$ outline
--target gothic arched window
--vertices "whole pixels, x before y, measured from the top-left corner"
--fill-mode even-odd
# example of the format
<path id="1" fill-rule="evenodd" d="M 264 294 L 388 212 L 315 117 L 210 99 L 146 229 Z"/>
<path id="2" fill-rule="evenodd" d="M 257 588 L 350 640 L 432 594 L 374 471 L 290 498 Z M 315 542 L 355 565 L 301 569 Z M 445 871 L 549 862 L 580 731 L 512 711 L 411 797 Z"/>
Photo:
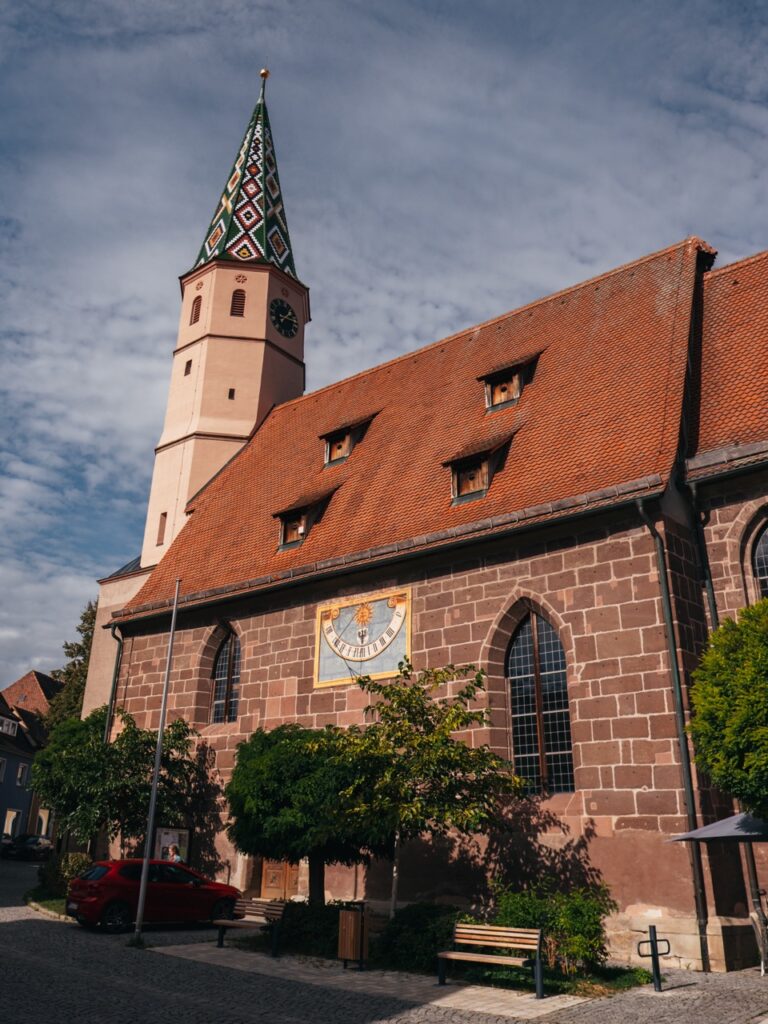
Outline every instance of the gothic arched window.
<path id="1" fill-rule="evenodd" d="M 230 315 L 240 317 L 244 316 L 245 302 L 245 291 L 241 289 L 237 289 L 232 292 L 230 311 Z"/>
<path id="2" fill-rule="evenodd" d="M 510 688 L 512 725 L 513 760 L 516 774 L 526 780 L 528 791 L 546 793 L 571 792 L 575 790 L 565 654 L 556 632 L 546 620 L 530 612 L 515 632 L 507 656 L 507 677 Z"/>
<path id="3" fill-rule="evenodd" d="M 768 526 L 765 526 L 759 535 L 754 548 L 753 561 L 753 570 L 758 583 L 761 598 L 768 597 Z"/>
<path id="4" fill-rule="evenodd" d="M 240 670 L 240 641 L 234 633 L 230 633 L 220 646 L 215 660 L 213 672 L 213 696 L 211 722 L 216 723 L 236 721 L 238 709 Z"/>
<path id="5" fill-rule="evenodd" d="M 190 325 L 196 324 L 199 321 L 201 312 L 202 296 L 196 296 L 193 301 L 191 309 L 190 321 Z"/>

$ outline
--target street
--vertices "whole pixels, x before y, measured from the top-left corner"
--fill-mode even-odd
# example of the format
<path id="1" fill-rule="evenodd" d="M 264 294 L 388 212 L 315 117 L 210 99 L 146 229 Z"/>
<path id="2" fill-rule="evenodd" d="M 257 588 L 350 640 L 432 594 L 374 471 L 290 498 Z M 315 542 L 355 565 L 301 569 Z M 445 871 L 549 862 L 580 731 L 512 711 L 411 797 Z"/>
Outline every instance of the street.
<path id="1" fill-rule="evenodd" d="M 163 947 L 168 955 L 126 947 L 127 935 L 108 936 L 44 917 L 23 905 L 22 894 L 35 883 L 36 865 L 0 861 L 0 950 L 6 982 L 2 1018 L 5 1024 L 28 1024 L 31 1017 L 57 1022 L 152 1024 L 224 1024 L 311 1022 L 315 1024 L 504 1024 L 524 1018 L 510 1015 L 511 995 L 498 993 L 500 1013 L 481 1013 L 423 1002 L 415 1004 L 404 975 L 400 993 L 396 976 L 391 974 L 391 995 L 376 991 L 375 971 L 345 983 L 333 967 L 316 968 L 281 957 L 276 974 L 267 959 L 229 949 L 220 951 L 217 963 L 205 962 L 213 953 L 214 930 L 161 928 L 147 932 L 148 945 Z M 677 971 L 667 971 L 666 992 L 656 996 L 648 986 L 608 999 L 586 1001 L 569 1008 L 557 1008 L 555 999 L 530 1007 L 545 1024 L 733 1024 L 754 1024 L 768 1017 L 768 978 L 762 980 L 757 969 L 736 974 L 707 976 Z M 435 986 L 422 984 L 430 1000 L 441 997 Z M 323 985 L 323 973 L 331 980 Z M 231 966 L 221 964 L 228 956 Z"/>

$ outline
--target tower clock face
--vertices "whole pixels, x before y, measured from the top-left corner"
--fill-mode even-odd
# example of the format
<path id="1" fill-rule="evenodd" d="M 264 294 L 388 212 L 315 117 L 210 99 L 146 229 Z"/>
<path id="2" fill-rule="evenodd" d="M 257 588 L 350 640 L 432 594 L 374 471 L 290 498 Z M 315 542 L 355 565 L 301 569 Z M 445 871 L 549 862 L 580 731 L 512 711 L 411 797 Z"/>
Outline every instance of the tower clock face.
<path id="1" fill-rule="evenodd" d="M 297 334 L 299 327 L 299 321 L 296 313 L 287 301 L 281 298 L 274 298 L 270 305 L 270 315 L 271 323 L 280 334 L 287 338 L 292 338 Z"/>

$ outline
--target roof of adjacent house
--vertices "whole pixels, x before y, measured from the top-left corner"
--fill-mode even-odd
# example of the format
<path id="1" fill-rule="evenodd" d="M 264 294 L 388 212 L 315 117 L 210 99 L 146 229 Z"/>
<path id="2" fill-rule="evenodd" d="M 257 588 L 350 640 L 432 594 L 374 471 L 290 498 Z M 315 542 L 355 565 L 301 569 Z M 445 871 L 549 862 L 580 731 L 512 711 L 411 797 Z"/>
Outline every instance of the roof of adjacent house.
<path id="1" fill-rule="evenodd" d="M 193 603 L 214 593 L 248 591 L 344 566 L 367 564 L 392 553 L 434 548 L 458 536 L 489 535 L 511 528 L 663 490 L 677 455 L 697 261 L 711 261 L 714 251 L 698 238 L 688 240 L 273 409 L 245 447 L 190 503 L 191 515 L 176 540 L 123 614 L 136 614 L 166 605 L 172 597 L 176 578 L 182 578 L 182 597 Z M 502 436 L 512 439 L 484 497 L 460 503 L 452 502 L 450 462 L 458 453 L 488 449 Z M 301 544 L 279 551 L 279 511 L 296 507 L 303 495 L 334 491 L 323 513 Z M 483 376 L 534 359 L 535 369 L 518 402 L 489 412 L 485 407 Z M 323 437 L 349 423 L 371 422 L 347 460 L 325 467 Z"/>
<path id="2" fill-rule="evenodd" d="M 63 684 L 46 674 L 35 670 L 31 670 L 14 682 L 10 684 L 2 690 L 2 696 L 9 706 L 22 707 L 29 711 L 42 715 L 47 712 L 50 701 L 61 691 Z"/>
<path id="3" fill-rule="evenodd" d="M 704 303 L 699 418 L 688 465 L 689 475 L 695 478 L 721 471 L 724 466 L 765 460 L 768 449 L 768 252 L 763 252 L 749 258 L 706 274 L 703 281 Z"/>

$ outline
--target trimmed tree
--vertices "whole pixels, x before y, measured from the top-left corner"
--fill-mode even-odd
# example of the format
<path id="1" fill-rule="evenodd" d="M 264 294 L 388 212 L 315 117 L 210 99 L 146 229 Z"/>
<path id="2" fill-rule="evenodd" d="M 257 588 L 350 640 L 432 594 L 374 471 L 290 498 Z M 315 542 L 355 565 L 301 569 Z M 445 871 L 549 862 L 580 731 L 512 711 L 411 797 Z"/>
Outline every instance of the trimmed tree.
<path id="1" fill-rule="evenodd" d="M 348 865 L 367 862 L 373 853 L 383 852 L 383 846 L 365 831 L 368 822 L 353 813 L 350 795 L 359 793 L 369 775 L 364 762 L 365 754 L 355 742 L 359 735 L 357 730 L 343 730 L 331 727 L 315 731 L 291 723 L 268 731 L 260 729 L 238 745 L 236 761 L 231 780 L 225 790 L 231 813 L 228 835 L 238 849 L 248 854 L 297 863 L 307 857 L 309 864 L 309 901 L 317 906 L 324 903 L 324 865 L 337 863 Z"/>
<path id="2" fill-rule="evenodd" d="M 470 746 L 459 735 L 488 724 L 489 710 L 477 703 L 485 688 L 485 674 L 471 666 L 415 671 L 409 661 L 403 661 L 395 680 L 378 682 L 364 676 L 357 680 L 363 690 L 376 699 L 365 711 L 374 720 L 364 732 L 354 735 L 358 761 L 367 766 L 367 773 L 351 791 L 357 798 L 352 803 L 370 845 L 388 845 L 393 854 L 391 914 L 396 908 L 400 846 L 404 841 L 426 835 L 444 834 L 450 830 L 472 834 L 489 832 L 499 820 L 499 812 L 505 799 L 520 793 L 520 782 L 514 775 L 512 765 L 485 745 Z M 457 682 L 460 689 L 450 693 Z"/>
<path id="3" fill-rule="evenodd" d="M 111 744 L 105 744 L 103 740 L 107 708 L 99 708 L 84 719 L 67 717 L 52 730 L 47 746 L 36 755 L 32 770 L 32 786 L 43 804 L 53 809 L 61 827 L 81 842 L 87 842 L 103 829 L 110 840 L 120 835 L 122 848 L 130 840 L 144 840 L 157 733 L 139 728 L 131 715 L 118 711 L 122 729 Z M 199 783 L 198 761 L 193 754 L 195 732 L 183 720 L 176 720 L 165 729 L 158 795 L 158 819 L 172 825 L 186 823 L 189 803 Z"/>
<path id="4" fill-rule="evenodd" d="M 694 740 L 696 762 L 717 787 L 739 799 L 746 809 L 763 818 L 768 818 L 768 598 L 742 611 L 737 622 L 727 619 L 711 634 L 707 648 L 695 673 L 690 697 L 694 712 L 689 729 Z"/>

